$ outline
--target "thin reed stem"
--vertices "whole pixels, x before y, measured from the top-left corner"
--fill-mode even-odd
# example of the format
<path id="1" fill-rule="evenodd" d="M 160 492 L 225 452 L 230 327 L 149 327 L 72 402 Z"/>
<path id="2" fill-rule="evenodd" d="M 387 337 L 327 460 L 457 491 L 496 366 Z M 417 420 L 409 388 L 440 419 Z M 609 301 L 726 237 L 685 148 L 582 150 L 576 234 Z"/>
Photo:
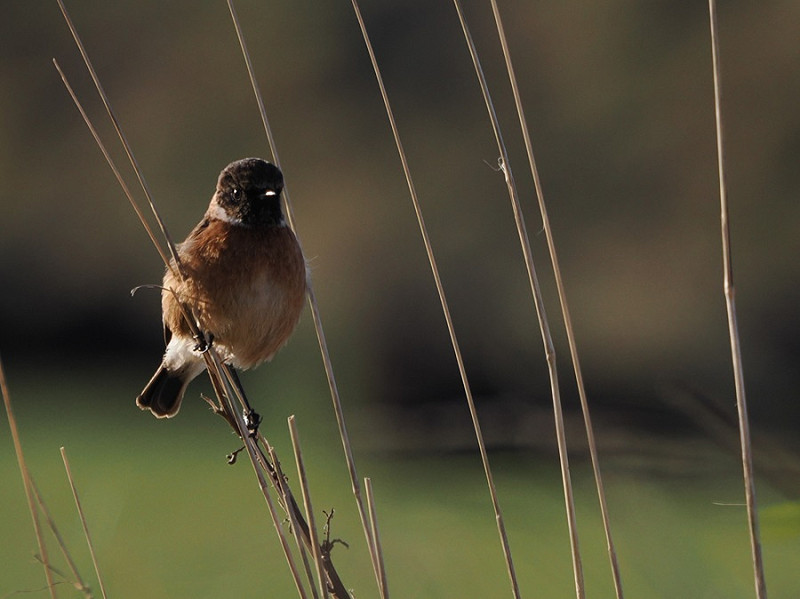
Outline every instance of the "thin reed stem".
<path id="1" fill-rule="evenodd" d="M 114 175 L 144 227 L 151 241 L 161 257 L 165 264 L 169 264 L 169 259 L 158 242 L 152 229 L 144 214 L 136 201 L 113 160 L 90 120 L 67 78 L 56 59 L 53 59 L 53 63 L 67 91 L 80 113 L 84 121 L 107 162 L 111 168 Z"/>
<path id="2" fill-rule="evenodd" d="M 307 297 L 329 387 L 338 429 L 344 452 L 350 478 L 352 492 L 356 502 L 360 520 L 371 558 L 374 576 L 379 582 L 379 565 L 375 560 L 376 555 L 373 538 L 371 537 L 367 511 L 363 501 L 359 479 L 348 431 L 346 426 L 343 409 L 335 377 L 319 308 L 310 275 L 307 279 Z M 267 116 L 261 92 L 255 76 L 250 56 L 232 0 L 227 0 L 229 9 L 246 66 L 253 91 L 258 104 L 259 112 L 274 162 L 280 169 L 280 162 L 275 141 Z M 297 234 L 288 185 L 284 189 L 284 200 L 287 220 L 300 244 L 300 238 Z"/>
<path id="3" fill-rule="evenodd" d="M 285 509 L 289 520 L 290 530 L 295 541 L 297 551 L 302 561 L 305 574 L 310 587 L 311 593 L 314 599 L 319 599 L 317 588 L 317 579 L 312 573 L 305 544 L 304 544 L 302 535 L 295 532 L 300 530 L 300 525 L 297 519 L 298 511 L 291 509 Z M 282 470 L 281 465 L 273 446 L 266 443 L 267 452 L 273 468 L 275 472 L 275 476 L 273 482 L 276 491 L 284 507 L 292 505 L 294 501 L 287 479 Z"/>
<path id="4" fill-rule="evenodd" d="M 57 61 L 53 58 L 53 62 L 70 96 L 80 113 L 84 121 L 126 196 L 136 213 L 167 268 L 172 268 L 170 261 L 157 242 L 153 233 L 141 210 L 122 177 L 119 170 L 114 162 L 82 105 Z M 179 308 L 194 336 L 199 339 L 201 335 L 190 309 L 178 300 Z M 178 277 L 183 277 L 182 271 L 178 268 Z M 158 216 L 161 229 L 166 229 Z M 139 178 L 143 180 L 143 174 L 138 174 Z M 169 289 L 170 292 L 175 293 L 174 289 Z M 138 164 L 133 166 L 138 170 Z M 150 203 L 154 205 L 151 198 Z M 136 292 L 135 288 L 132 293 Z"/>
<path id="5" fill-rule="evenodd" d="M 204 355 L 206 359 L 207 367 L 215 392 L 227 419 L 243 442 L 255 474 L 260 489 L 264 498 L 274 527 L 278 536 L 281 547 L 288 565 L 299 596 L 303 599 L 307 598 L 300 573 L 297 567 L 282 525 L 282 519 L 278 514 L 269 492 L 269 486 L 261 466 L 260 452 L 253 437 L 249 433 L 240 411 L 235 409 L 230 398 L 234 395 L 233 391 L 232 377 L 223 373 L 227 368 L 221 361 L 217 353 L 212 346 Z"/>
<path id="6" fill-rule="evenodd" d="M 152 195 L 141 170 L 134 156 L 127 138 L 124 134 L 115 113 L 103 88 L 81 39 L 62 0 L 57 0 L 60 9 L 93 82 L 133 169 L 163 236 L 166 241 L 170 254 L 178 270 L 182 275 L 182 269 L 177 250 L 153 201 Z M 162 258 L 169 269 L 173 268 L 150 229 L 138 207 L 134 204 L 134 208 Z"/>
<path id="7" fill-rule="evenodd" d="M 448 304 L 412 177 L 379 67 L 366 27 L 356 0 L 351 1 L 372 64 L 401 162 L 424 245 L 445 319 L 451 343 L 461 378 L 491 499 L 506 566 L 514 597 L 520 597 L 520 592 L 502 512 L 496 490 L 485 444 L 459 344 L 457 339 Z"/>
<path id="8" fill-rule="evenodd" d="M 504 57 L 504 61 L 512 90 L 515 106 L 526 150 L 531 175 L 533 180 L 549 254 L 552 266 L 574 374 L 584 421 L 587 440 L 594 476 L 615 591 L 617 599 L 623 599 L 623 589 L 616 550 L 612 536 L 605 489 L 600 468 L 597 448 L 575 336 L 564 285 L 542 187 L 533 151 L 530 133 L 522 103 L 519 88 L 498 6 L 496 0 L 491 0 L 493 14 Z"/>
<path id="9" fill-rule="evenodd" d="M 306 472 L 302 454 L 295 416 L 293 415 L 288 418 L 289 431 L 298 474 L 298 480 L 300 484 L 309 531 L 316 569 L 317 579 L 319 586 L 319 597 L 327 599 L 328 595 L 324 577 L 324 566 L 320 546 L 320 542 L 316 526 Z"/>
<path id="10" fill-rule="evenodd" d="M 375 542 L 378 563 L 380 564 L 380 573 L 381 595 L 382 599 L 388 599 L 389 595 L 384 562 L 377 519 L 376 507 L 371 478 L 367 477 L 364 480 L 364 486 L 366 493 L 367 505 L 369 513 L 372 532 Z"/>
<path id="11" fill-rule="evenodd" d="M 42 559 L 48 590 L 52 599 L 56 599 L 56 592 L 47 551 L 39 520 L 39 515 L 34 501 L 32 480 L 25 459 L 16 422 L 11 403 L 10 395 L 7 385 L 2 359 L 0 359 L 0 390 L 2 394 L 20 472 L 23 480 L 23 484 L 40 555 Z"/>
<path id="12" fill-rule="evenodd" d="M 264 473 L 268 475 L 283 502 L 282 507 L 289 515 L 295 535 L 299 535 L 309 550 L 313 549 L 309 527 L 296 503 L 285 479 L 277 466 L 278 462 L 270 445 L 259 432 L 258 438 L 267 449 L 273 460 L 273 464 L 268 460 L 247 428 L 242 416 L 234 410 L 230 398 L 234 395 L 239 395 L 240 389 L 235 383 L 228 366 L 219 362 L 219 358 L 216 354 L 210 359 L 209 370 L 215 390 L 226 419 L 244 442 L 254 468 L 266 501 L 271 505 Z M 323 554 L 323 564 L 329 587 L 330 594 L 336 599 L 349 599 L 350 595 L 340 578 L 330 558 L 330 547 Z M 290 567 L 294 567 L 291 557 L 287 557 Z M 278 535 L 283 535 L 282 528 Z M 285 539 L 281 538 L 282 543 L 286 543 Z M 297 574 L 295 568 L 292 575 Z"/>
<path id="13" fill-rule="evenodd" d="M 71 556 L 59 531 L 34 480 L 31 478 L 32 489 L 36 497 L 37 502 L 58 545 L 61 552 L 65 559 L 71 572 L 75 579 L 73 585 L 77 590 L 81 592 L 89 599 L 92 597 L 90 588 L 86 585 L 81 576 L 74 561 Z"/>
<path id="14" fill-rule="evenodd" d="M 548 368 L 554 412 L 554 418 L 571 551 L 574 581 L 577 595 L 580 599 L 585 596 L 585 590 L 571 477 L 569 469 L 568 455 L 557 371 L 557 362 L 555 349 L 535 267 L 529 240 L 508 154 L 488 87 L 472 37 L 459 1 L 453 0 L 473 63 L 490 119 L 497 146 L 500 153 L 500 167 L 504 175 L 525 263 L 543 342 Z"/>
<path id="15" fill-rule="evenodd" d="M 61 446 L 60 450 L 66 473 L 70 486 L 79 516 L 84 534 L 100 589 L 101 594 L 104 599 L 108 599 L 94 548 L 89 531 L 88 526 L 79 498 L 74 480 L 66 453 L 65 448 Z"/>
<path id="16" fill-rule="evenodd" d="M 712 69 L 714 85 L 714 100 L 720 200 L 723 265 L 723 286 L 727 315 L 739 426 L 744 485 L 754 576 L 755 591 L 758 599 L 766 599 L 767 592 L 760 538 L 752 454 L 741 350 L 735 301 L 726 181 L 722 111 L 721 106 L 721 85 L 718 29 L 716 4 L 715 0 L 709 0 L 710 31 L 712 51 Z"/>

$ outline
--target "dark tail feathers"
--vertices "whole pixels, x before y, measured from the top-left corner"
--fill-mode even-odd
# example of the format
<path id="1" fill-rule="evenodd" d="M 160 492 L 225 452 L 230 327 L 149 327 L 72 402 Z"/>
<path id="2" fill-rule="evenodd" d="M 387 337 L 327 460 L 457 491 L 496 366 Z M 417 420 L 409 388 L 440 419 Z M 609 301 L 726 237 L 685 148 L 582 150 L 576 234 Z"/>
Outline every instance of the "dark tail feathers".
<path id="1" fill-rule="evenodd" d="M 162 364 L 136 400 L 136 404 L 143 410 L 149 409 L 157 418 L 169 418 L 175 416 L 178 412 L 187 386 L 191 379 L 186 380 L 178 373 L 172 373 Z"/>

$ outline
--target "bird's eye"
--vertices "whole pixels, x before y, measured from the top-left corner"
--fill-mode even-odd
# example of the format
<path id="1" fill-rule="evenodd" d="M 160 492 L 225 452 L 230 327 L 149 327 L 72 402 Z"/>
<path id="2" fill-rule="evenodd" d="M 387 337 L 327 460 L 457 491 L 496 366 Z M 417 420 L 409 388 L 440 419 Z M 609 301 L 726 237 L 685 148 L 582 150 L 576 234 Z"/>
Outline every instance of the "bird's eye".
<path id="1" fill-rule="evenodd" d="M 242 194 L 242 190 L 238 188 L 234 188 L 231 193 L 233 199 L 237 201 L 241 198 Z"/>

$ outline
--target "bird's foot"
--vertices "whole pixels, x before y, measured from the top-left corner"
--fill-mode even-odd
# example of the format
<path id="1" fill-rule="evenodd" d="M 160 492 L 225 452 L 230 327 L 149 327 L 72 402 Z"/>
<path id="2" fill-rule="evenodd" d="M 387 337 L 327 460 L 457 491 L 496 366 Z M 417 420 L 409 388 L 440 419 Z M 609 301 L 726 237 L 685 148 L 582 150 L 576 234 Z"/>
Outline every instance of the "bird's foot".
<path id="1" fill-rule="evenodd" d="M 244 413 L 244 421 L 249 433 L 250 438 L 255 438 L 258 433 L 258 428 L 262 421 L 262 417 L 258 413 L 251 409 L 250 409 Z"/>
<path id="2" fill-rule="evenodd" d="M 193 349 L 200 353 L 206 353 L 211 347 L 214 341 L 214 337 L 212 333 L 200 333 L 194 337 L 196 342 L 196 343 Z"/>

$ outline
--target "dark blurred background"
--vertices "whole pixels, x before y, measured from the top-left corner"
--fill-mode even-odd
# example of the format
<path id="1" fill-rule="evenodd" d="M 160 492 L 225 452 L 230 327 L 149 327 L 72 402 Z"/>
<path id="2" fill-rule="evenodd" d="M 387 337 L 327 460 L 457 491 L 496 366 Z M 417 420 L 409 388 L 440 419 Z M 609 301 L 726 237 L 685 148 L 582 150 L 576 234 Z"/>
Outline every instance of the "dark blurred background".
<path id="1" fill-rule="evenodd" d="M 700 2 L 596 3 L 504 2 L 502 7 L 560 256 L 590 397 L 596 413 L 628 414 L 625 425 L 678 426 L 664 397 L 685 393 L 732 408 L 734 402 L 723 297 L 707 7 Z M 365 51 L 349 3 L 240 3 L 239 10 L 275 136 L 345 397 L 404 415 L 453 401 L 469 433 L 460 402 L 463 395 L 405 184 Z M 50 64 L 57 57 L 121 165 L 121 154 L 55 2 L 5 3 L 0 21 L 2 233 L 0 237 L 0 347 L 8 364 L 62 364 L 126 363 L 146 380 L 161 350 L 157 293 L 145 289 L 132 298 L 130 288 L 159 281 L 163 267 Z M 521 255 L 487 117 L 453 8 L 448 2 L 366 2 L 363 8 L 406 147 L 475 392 L 491 419 L 512 410 L 511 427 L 529 410 L 547 409 L 549 398 L 542 348 Z M 720 10 L 723 85 L 736 290 L 750 404 L 756 426 L 796 429 L 799 337 L 798 222 L 800 48 L 795 41 L 800 5 L 789 2 L 725 3 Z M 72 14 L 174 238 L 183 238 L 205 209 L 219 169 L 235 158 L 269 153 L 224 2 L 73 3 Z M 467 12 L 505 131 L 558 347 L 568 411 L 577 406 L 540 221 L 488 4 L 466 2 Z M 319 369 L 308 315 L 294 342 L 304 369 Z M 513 430 L 497 444 L 526 443 L 525 435 Z"/>
<path id="2" fill-rule="evenodd" d="M 710 42 L 705 2 L 538 2 L 511 0 L 500 3 L 529 124 L 569 300 L 621 546 L 623 572 L 640 596 L 737 596 L 751 588 L 743 514 L 717 505 L 741 502 L 734 396 L 723 294 Z M 50 63 L 57 58 L 121 167 L 126 162 L 55 2 L 3 2 L 0 24 L 0 348 L 31 459 L 52 493 L 63 496 L 61 519 L 74 520 L 56 454 L 63 443 L 75 451 L 104 556 L 131 596 L 230 596 L 228 573 L 209 562 L 208 539 L 254 538 L 245 519 L 219 519 L 217 505 L 253 481 L 218 464 L 233 442 L 196 398 L 209 384 L 197 381 L 179 418 L 158 424 L 132 404 L 163 352 L 158 292 L 133 287 L 160 283 L 163 266 Z M 390 578 L 407 596 L 459 596 L 449 578 L 463 579 L 462 538 L 492 553 L 496 542 L 459 377 L 399 161 L 350 2 L 240 2 L 237 6 L 280 154 L 299 233 L 308 258 L 356 454 L 376 476 L 391 542 Z M 362 5 L 410 163 L 484 427 L 526 575 L 545 596 L 570 596 L 570 580 L 547 373 L 530 290 L 489 123 L 453 6 L 444 0 L 373 1 Z M 800 318 L 800 201 L 800 47 L 797 43 L 800 2 L 722 2 L 719 11 L 724 115 L 737 306 L 758 473 L 767 480 L 764 503 L 800 497 L 798 466 Z M 225 2 L 68 2 L 70 11 L 174 239 L 181 240 L 205 211 L 219 170 L 235 158 L 270 155 Z M 283 417 L 297 413 L 321 490 L 322 500 L 342 508 L 337 533 L 358 539 L 325 381 L 308 311 L 294 337 L 273 363 L 243 377 L 271 434 L 281 438 Z M 489 4 L 464 2 L 508 144 L 556 344 L 580 513 L 595 505 L 576 393 L 533 190 Z M 771 525 L 790 542 L 767 540 L 769 575 L 783 575 L 787 596 L 796 596 L 797 516 Z M 33 547 L 20 487 L 8 485 L 0 531 Z M 589 553 L 586 574 L 608 585 L 605 557 Z M 21 573 L 25 551 L 10 543 L 0 558 Z M 10 441 L 3 435 L 3 478 L 17 478 Z M 164 560 L 150 550 L 154 533 L 184 561 Z M 37 587 L 14 574 L 0 585 L 4 592 Z M 589 533 L 602 550 L 598 521 L 589 517 Z M 502 583 L 486 575 L 484 597 Z M 41 580 L 39 567 L 26 563 L 33 581 Z M 460 596 L 479 593 L 471 579 Z M 187 511 L 186 496 L 203 497 Z M 237 574 L 237 585 L 258 582 Z M 437 581 L 451 592 L 436 595 Z"/>

